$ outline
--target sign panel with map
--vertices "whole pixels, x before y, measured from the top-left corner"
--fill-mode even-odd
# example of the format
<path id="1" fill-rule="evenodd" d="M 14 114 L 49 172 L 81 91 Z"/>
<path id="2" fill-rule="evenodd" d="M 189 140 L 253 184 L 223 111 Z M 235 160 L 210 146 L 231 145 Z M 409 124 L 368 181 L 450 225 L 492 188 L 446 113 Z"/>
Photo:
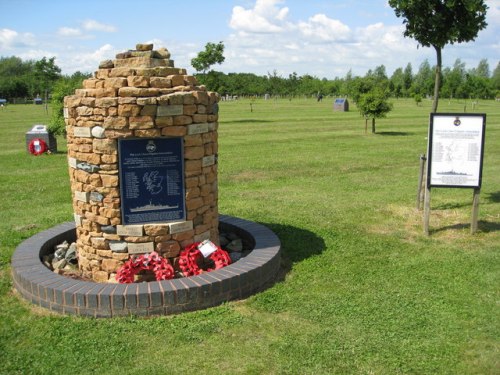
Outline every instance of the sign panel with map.
<path id="1" fill-rule="evenodd" d="M 454 187 L 481 188 L 483 154 L 486 116 L 485 114 L 465 114 L 433 113 L 430 117 L 427 182 L 428 187 Z"/>
<path id="2" fill-rule="evenodd" d="M 182 138 L 140 138 L 138 139 L 120 139 L 118 143 L 119 159 L 119 168 L 122 220 L 123 224 L 134 224 L 154 222 L 160 222 L 181 221 L 185 220 L 185 207 L 183 142 Z"/>

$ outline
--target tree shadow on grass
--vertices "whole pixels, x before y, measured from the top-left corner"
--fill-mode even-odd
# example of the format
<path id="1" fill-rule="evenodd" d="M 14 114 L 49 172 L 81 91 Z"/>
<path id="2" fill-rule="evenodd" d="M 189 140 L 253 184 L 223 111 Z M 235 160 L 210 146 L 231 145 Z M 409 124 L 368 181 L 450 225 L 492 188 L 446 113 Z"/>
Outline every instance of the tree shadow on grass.
<path id="1" fill-rule="evenodd" d="M 282 255 L 281 268 L 280 273 L 277 277 L 276 281 L 283 281 L 286 274 L 290 271 L 293 264 L 299 262 L 312 256 L 321 254 L 325 250 L 326 245 L 323 239 L 314 233 L 304 229 L 295 227 L 288 225 L 265 223 L 260 223 L 274 232 L 279 238 L 281 243 Z"/>
<path id="2" fill-rule="evenodd" d="M 500 223 L 496 222 L 491 222 L 480 220 L 478 223 L 478 231 L 486 233 L 500 231 Z M 450 230 L 459 230 L 470 229 L 470 223 L 461 223 L 430 230 L 430 234 L 442 232 Z"/>
<path id="3" fill-rule="evenodd" d="M 470 202 L 457 203 L 453 203 L 449 202 L 450 203 L 444 203 L 438 204 L 434 207 L 432 208 L 435 210 L 442 210 L 457 209 L 465 207 L 472 207 L 472 203 Z"/>
<path id="4" fill-rule="evenodd" d="M 221 121 L 221 123 L 269 123 L 274 122 L 270 120 L 252 119 L 242 119 L 240 120 L 232 120 L 227 122 Z"/>
<path id="5" fill-rule="evenodd" d="M 375 133 L 382 136 L 407 136 L 414 135 L 414 133 L 409 132 L 405 132 L 387 131 L 384 131 L 380 132 Z"/>
<path id="6" fill-rule="evenodd" d="M 489 193 L 486 197 L 490 202 L 495 203 L 499 203 L 500 201 L 500 191 L 497 192 Z"/>

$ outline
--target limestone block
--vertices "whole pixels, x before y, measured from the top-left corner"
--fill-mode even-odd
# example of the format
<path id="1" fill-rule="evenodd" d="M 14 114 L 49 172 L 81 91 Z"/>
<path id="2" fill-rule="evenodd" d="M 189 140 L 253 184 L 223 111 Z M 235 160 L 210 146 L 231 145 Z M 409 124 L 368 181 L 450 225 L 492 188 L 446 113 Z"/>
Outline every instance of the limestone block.
<path id="1" fill-rule="evenodd" d="M 128 120 L 126 117 L 120 116 L 111 116 L 104 119 L 103 126 L 106 130 L 109 129 L 121 129 L 127 126 L 128 124 Z"/>
<path id="2" fill-rule="evenodd" d="M 112 138 L 114 139 L 119 138 L 124 138 L 133 136 L 133 131 L 131 130 L 125 129 L 127 130 L 120 129 L 122 130 L 119 129 L 115 130 L 106 130 L 105 133 L 107 138 Z"/>
<path id="3" fill-rule="evenodd" d="M 181 86 L 185 85 L 184 84 L 184 76 L 180 75 L 171 75 L 166 77 L 171 80 L 172 83 L 172 87 Z"/>
<path id="4" fill-rule="evenodd" d="M 122 77 L 117 77 L 115 78 L 109 78 L 104 81 L 104 88 L 115 88 L 115 89 L 127 86 L 127 79 Z"/>
<path id="5" fill-rule="evenodd" d="M 173 125 L 176 126 L 184 125 L 188 125 L 192 123 L 192 116 L 180 115 L 178 116 L 173 116 Z M 188 132 L 189 134 L 189 129 Z"/>
<path id="6" fill-rule="evenodd" d="M 97 98 L 108 97 L 112 97 L 116 96 L 116 89 L 114 88 L 108 88 L 110 87 L 106 88 L 95 89 L 94 94 L 95 95 L 89 95 Z"/>
<path id="7" fill-rule="evenodd" d="M 194 91 L 193 94 L 196 99 L 196 104 L 207 105 L 209 104 L 209 97 L 206 91 Z"/>
<path id="8" fill-rule="evenodd" d="M 195 77 L 193 76 L 188 75 L 184 75 L 184 80 L 186 84 L 192 86 L 196 86 L 198 83 Z"/>
<path id="9" fill-rule="evenodd" d="M 124 97 L 147 97 L 156 96 L 160 93 L 158 88 L 145 88 L 127 87 L 123 87 L 118 90 L 119 97 Z"/>
<path id="10" fill-rule="evenodd" d="M 118 100 L 118 104 L 137 104 L 137 98 L 135 97 L 119 97 Z"/>
<path id="11" fill-rule="evenodd" d="M 142 106 L 151 105 L 156 105 L 157 103 L 157 98 L 153 97 L 148 97 L 144 98 L 137 98 L 136 101 L 137 104 Z"/>
<path id="12" fill-rule="evenodd" d="M 132 129 L 147 129 L 155 127 L 154 126 L 153 116 L 137 116 L 135 117 L 130 117 L 129 120 L 129 128 Z"/>
<path id="13" fill-rule="evenodd" d="M 161 134 L 165 136 L 177 137 L 181 137 L 187 134 L 187 131 L 185 126 L 168 126 L 161 129 Z M 201 164 L 200 166 L 200 171 L 201 169 Z"/>
<path id="14" fill-rule="evenodd" d="M 104 97 L 100 98 L 96 98 L 95 105 L 97 107 L 107 108 L 108 107 L 117 106 L 118 102 L 118 98 L 114 97 Z"/>
<path id="15" fill-rule="evenodd" d="M 161 242 L 156 245 L 156 251 L 162 255 L 164 257 L 169 258 L 176 257 L 179 255 L 181 248 L 178 242 L 170 240 L 171 241 Z"/>
<path id="16" fill-rule="evenodd" d="M 197 110 L 197 106 L 194 104 L 185 104 L 184 106 L 183 113 L 184 115 L 193 116 L 196 112 Z"/>
<path id="17" fill-rule="evenodd" d="M 110 69 L 109 73 L 109 77 L 126 77 L 131 76 L 135 74 L 135 70 L 129 67 L 116 67 L 112 69 Z"/>
<path id="18" fill-rule="evenodd" d="M 161 136 L 161 130 L 159 129 L 137 129 L 133 131 L 135 137 L 142 137 L 153 138 Z"/>
<path id="19" fill-rule="evenodd" d="M 208 120 L 208 115 L 206 114 L 202 114 L 194 113 L 192 117 L 193 119 L 193 123 L 206 123 Z"/>
<path id="20" fill-rule="evenodd" d="M 147 44 L 140 43 L 136 44 L 136 50 L 139 51 L 152 51 L 153 49 L 153 44 Z"/>
<path id="21" fill-rule="evenodd" d="M 101 158 L 102 162 L 108 164 L 117 163 L 118 159 L 116 154 L 105 154 L 101 156 Z"/>
<path id="22" fill-rule="evenodd" d="M 144 105 L 140 112 L 140 116 L 156 116 L 157 110 L 157 105 L 153 104 L 149 104 L 151 105 Z"/>
<path id="23" fill-rule="evenodd" d="M 185 172 L 200 172 L 201 174 L 202 166 L 202 161 L 200 160 L 189 160 L 185 161 Z M 168 129 L 170 128 L 165 128 Z"/>
<path id="24" fill-rule="evenodd" d="M 163 48 L 160 48 L 156 51 L 159 57 L 163 58 L 168 59 L 170 58 L 171 54 L 166 48 L 162 47 Z"/>
<path id="25" fill-rule="evenodd" d="M 199 146 L 203 145 L 203 140 L 201 135 L 199 134 L 194 134 L 192 135 L 186 135 L 184 138 L 184 144 L 186 147 L 193 146 Z"/>
<path id="26" fill-rule="evenodd" d="M 167 224 L 145 224 L 144 227 L 144 231 L 146 235 L 151 236 L 156 236 L 165 235 L 169 234 L 169 225 Z"/>
<path id="27" fill-rule="evenodd" d="M 89 89 L 96 88 L 96 82 L 101 81 L 99 80 L 94 78 L 91 78 L 83 80 L 82 85 L 82 87 L 86 89 L 89 88 Z"/>
<path id="28" fill-rule="evenodd" d="M 195 210 L 199 208 L 204 205 L 204 203 L 203 198 L 199 197 L 192 199 L 186 201 L 186 209 L 189 210 Z"/>
<path id="29" fill-rule="evenodd" d="M 121 265 L 121 263 L 119 260 L 115 259 L 103 259 L 102 264 L 102 269 L 105 271 L 109 272 L 113 272 L 119 269 Z"/>
<path id="30" fill-rule="evenodd" d="M 102 175 L 101 177 L 103 185 L 103 187 L 118 187 L 119 185 L 119 180 L 118 176 L 110 175 Z"/>
<path id="31" fill-rule="evenodd" d="M 141 76 L 131 76 L 127 77 L 128 86 L 142 88 L 146 88 L 150 86 L 149 84 L 149 80 L 147 77 Z"/>
<path id="32" fill-rule="evenodd" d="M 140 114 L 141 108 L 139 105 L 133 104 L 119 104 L 118 107 L 118 115 L 121 116 L 126 117 L 137 116 Z"/>
<path id="33" fill-rule="evenodd" d="M 114 61 L 114 65 L 116 68 L 125 67 L 137 67 L 150 68 L 163 66 L 167 66 L 168 62 L 163 59 L 152 58 L 144 57 L 133 57 L 125 59 L 118 59 Z"/>
<path id="34" fill-rule="evenodd" d="M 93 146 L 94 152 L 98 153 L 109 154 L 115 154 L 117 151 L 117 141 L 114 139 L 97 139 L 97 138 L 93 140 Z"/>
<path id="35" fill-rule="evenodd" d="M 82 98 L 79 96 L 74 95 L 70 96 L 66 96 L 64 99 L 64 106 L 68 108 L 71 108 L 78 107 L 81 103 Z"/>
<path id="36" fill-rule="evenodd" d="M 172 83 L 171 80 L 165 77 L 151 77 L 150 80 L 150 87 L 157 88 L 170 88 L 172 87 Z"/>
<path id="37" fill-rule="evenodd" d="M 92 246 L 96 249 L 106 250 L 109 249 L 107 241 L 102 237 L 93 237 L 92 239 L 91 237 L 91 242 Z"/>
<path id="38" fill-rule="evenodd" d="M 114 67 L 113 61 L 108 59 L 100 62 L 99 67 L 101 69 L 109 69 Z"/>
<path id="39" fill-rule="evenodd" d="M 202 146 L 194 146 L 190 147 L 185 147 L 184 150 L 184 158 L 187 159 L 199 159 L 203 158 L 204 154 L 204 147 Z"/>
<path id="40" fill-rule="evenodd" d="M 105 79 L 109 77 L 110 69 L 106 68 L 104 68 L 96 71 L 94 75 L 96 79 Z"/>
<path id="41" fill-rule="evenodd" d="M 164 126 L 169 126 L 173 125 L 173 117 L 170 117 L 166 116 L 164 117 L 156 117 L 155 121 L 156 127 L 161 128 L 166 127 Z"/>

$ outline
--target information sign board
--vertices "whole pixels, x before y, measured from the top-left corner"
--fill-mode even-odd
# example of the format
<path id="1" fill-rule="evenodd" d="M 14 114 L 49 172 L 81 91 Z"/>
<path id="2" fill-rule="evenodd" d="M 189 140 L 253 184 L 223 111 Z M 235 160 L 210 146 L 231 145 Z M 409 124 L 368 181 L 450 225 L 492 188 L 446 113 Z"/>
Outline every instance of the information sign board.
<path id="1" fill-rule="evenodd" d="M 486 114 L 442 113 L 432 113 L 430 118 L 428 156 L 427 187 L 452 187 L 481 188 L 484 141 L 486 118 Z"/>
<path id="2" fill-rule="evenodd" d="M 122 220 L 123 224 L 134 224 L 154 222 L 162 222 L 181 221 L 185 220 L 185 201 L 183 143 L 182 138 L 140 138 L 136 139 L 122 139 L 118 140 L 120 185 Z"/>

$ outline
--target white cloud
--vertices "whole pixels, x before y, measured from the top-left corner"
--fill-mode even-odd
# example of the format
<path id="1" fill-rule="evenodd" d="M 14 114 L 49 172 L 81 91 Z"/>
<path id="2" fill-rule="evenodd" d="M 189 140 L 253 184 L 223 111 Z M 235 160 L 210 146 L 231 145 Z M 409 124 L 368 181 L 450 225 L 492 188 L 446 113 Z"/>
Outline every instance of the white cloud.
<path id="1" fill-rule="evenodd" d="M 281 0 L 257 0 L 253 9 L 246 9 L 240 6 L 234 6 L 229 26 L 236 30 L 254 33 L 277 33 L 283 31 L 285 26 L 284 22 L 288 14 L 289 10 L 287 7 L 280 8 L 276 5 L 285 2 Z"/>
<path id="2" fill-rule="evenodd" d="M 35 45 L 35 36 L 31 33 L 20 33 L 14 30 L 4 28 L 0 30 L 0 49 L 9 49 L 14 48 L 27 47 Z"/>
<path id="3" fill-rule="evenodd" d="M 340 21 L 330 18 L 323 14 L 317 14 L 309 18 L 308 22 L 298 22 L 298 28 L 303 35 L 310 38 L 311 40 L 330 41 L 338 41 L 347 40 L 350 36 L 351 32 L 349 27 Z"/>
<path id="4" fill-rule="evenodd" d="M 83 21 L 82 26 L 85 30 L 90 31 L 114 32 L 116 32 L 117 28 L 111 25 L 107 25 L 94 20 L 87 20 Z"/>
<path id="5" fill-rule="evenodd" d="M 58 29 L 57 33 L 59 36 L 66 37 L 77 37 L 82 36 L 82 32 L 80 29 L 76 28 L 64 27 L 62 27 Z"/>

